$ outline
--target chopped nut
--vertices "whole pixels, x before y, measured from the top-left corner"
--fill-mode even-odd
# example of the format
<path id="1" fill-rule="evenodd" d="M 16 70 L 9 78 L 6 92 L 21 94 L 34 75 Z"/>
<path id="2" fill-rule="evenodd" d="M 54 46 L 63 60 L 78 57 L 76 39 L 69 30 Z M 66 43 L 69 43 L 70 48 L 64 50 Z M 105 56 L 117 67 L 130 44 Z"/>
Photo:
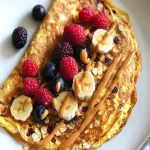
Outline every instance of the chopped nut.
<path id="1" fill-rule="evenodd" d="M 102 73 L 103 73 L 101 69 L 98 69 L 97 73 L 98 71 L 98 75 L 102 75 Z"/>
<path id="2" fill-rule="evenodd" d="M 64 122 L 60 128 L 60 130 L 62 133 L 66 131 L 67 129 L 66 124 L 65 126 Z"/>
<path id="3" fill-rule="evenodd" d="M 42 126 L 41 129 L 42 136 L 43 135 L 49 134 L 47 132 L 47 127 L 46 126 Z"/>
<path id="4" fill-rule="evenodd" d="M 39 142 L 41 139 L 41 134 L 39 134 L 33 133 L 32 136 L 34 142 Z"/>
<path id="5" fill-rule="evenodd" d="M 2 103 L 1 102 L 0 100 L 0 115 L 5 115 L 8 111 L 8 107 L 4 107 Z"/>
<path id="6" fill-rule="evenodd" d="M 87 143 L 83 143 L 83 146 L 87 149 L 91 148 L 89 147 L 91 146 Z"/>
<path id="7" fill-rule="evenodd" d="M 68 124 L 67 123 L 67 127 L 70 129 L 72 129 L 76 126 L 72 123 Z"/>
<path id="8" fill-rule="evenodd" d="M 100 11 L 102 11 L 104 7 L 105 6 L 101 3 L 98 3 L 97 5 L 97 9 Z"/>
<path id="9" fill-rule="evenodd" d="M 72 150 L 79 150 L 78 146 L 74 146 L 73 145 Z"/>
<path id="10" fill-rule="evenodd" d="M 95 120 L 94 125 L 94 127 L 99 127 L 100 123 L 100 121 L 99 120 Z"/>
<path id="11" fill-rule="evenodd" d="M 92 73 L 94 74 L 92 75 L 97 75 L 97 70 L 98 72 L 97 68 L 93 68 Z"/>
<path id="12" fill-rule="evenodd" d="M 86 134 L 90 131 L 88 129 L 84 131 L 85 133 Z"/>
<path id="13" fill-rule="evenodd" d="M 39 128 L 42 126 L 39 124 L 35 125 Z"/>
<path id="14" fill-rule="evenodd" d="M 45 121 L 46 124 L 49 124 L 49 117 L 47 117 Z"/>
<path id="15" fill-rule="evenodd" d="M 126 32 L 126 29 L 125 28 L 121 23 L 118 27 L 118 32 L 122 33 Z"/>
<path id="16" fill-rule="evenodd" d="M 60 136 L 61 134 L 62 133 L 58 130 L 55 134 L 56 136 Z"/>
<path id="17" fill-rule="evenodd" d="M 36 134 L 40 135 L 41 133 L 39 129 L 38 128 L 34 128 L 36 129 L 34 130 Z"/>
<path id="18" fill-rule="evenodd" d="M 23 145 L 23 149 L 25 150 L 29 150 L 30 146 L 30 144 L 26 143 Z"/>

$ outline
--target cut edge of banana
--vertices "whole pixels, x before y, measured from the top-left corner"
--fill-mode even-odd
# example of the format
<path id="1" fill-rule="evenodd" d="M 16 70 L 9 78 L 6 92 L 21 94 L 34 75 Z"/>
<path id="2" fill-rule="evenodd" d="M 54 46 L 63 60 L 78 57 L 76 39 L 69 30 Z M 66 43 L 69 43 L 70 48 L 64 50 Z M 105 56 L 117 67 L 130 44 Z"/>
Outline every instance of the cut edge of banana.
<path id="1" fill-rule="evenodd" d="M 69 97 L 69 101 L 68 105 L 65 109 L 63 114 L 62 114 L 61 118 L 63 118 L 63 119 L 68 121 L 75 117 L 76 113 L 78 110 L 78 104 L 76 100 L 75 99 L 74 95 L 72 94 L 73 95 Z M 54 100 L 55 102 L 53 104 L 54 107 L 58 113 L 59 113 L 59 112 L 61 108 L 62 104 L 70 91 L 65 91 L 61 93 L 58 97 L 54 98 L 53 102 Z"/>
<path id="2" fill-rule="evenodd" d="M 91 46 L 93 49 L 97 48 L 97 52 L 102 53 L 108 53 L 113 47 L 113 39 L 110 33 L 110 36 L 109 34 L 105 41 L 101 42 L 103 38 L 107 32 L 106 30 L 102 29 L 97 29 L 94 33 L 92 40 L 92 42 Z"/>
<path id="3" fill-rule="evenodd" d="M 86 78 L 84 81 L 83 85 L 78 85 L 79 91 L 77 97 L 81 100 L 89 100 L 93 94 L 93 93 L 95 90 L 95 82 L 94 77 L 90 71 L 88 71 Z M 72 87 L 73 91 L 76 92 L 75 89 L 76 91 L 75 86 L 75 80 L 78 79 L 80 81 L 83 76 L 83 73 L 85 72 L 82 71 L 80 72 L 74 77 Z"/>
<path id="4" fill-rule="evenodd" d="M 31 113 L 33 109 L 33 105 L 31 101 L 31 98 L 23 95 L 20 96 L 15 99 L 14 100 L 10 108 L 10 110 L 12 115 L 16 120 L 25 121 L 29 118 Z"/>

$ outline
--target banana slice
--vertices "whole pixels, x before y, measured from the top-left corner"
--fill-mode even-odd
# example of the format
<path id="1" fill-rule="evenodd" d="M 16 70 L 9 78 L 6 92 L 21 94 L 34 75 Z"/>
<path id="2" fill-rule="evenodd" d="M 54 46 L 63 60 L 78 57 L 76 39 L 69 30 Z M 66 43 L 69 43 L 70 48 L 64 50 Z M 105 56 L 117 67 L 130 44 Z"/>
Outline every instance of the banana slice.
<path id="1" fill-rule="evenodd" d="M 10 109 L 11 113 L 16 120 L 26 121 L 30 116 L 31 113 L 33 109 L 33 105 L 32 105 L 31 101 L 29 102 L 30 99 L 31 100 L 29 97 L 22 95 L 20 96 L 15 99 L 14 100 L 12 104 Z"/>
<path id="2" fill-rule="evenodd" d="M 80 72 L 75 76 L 73 80 L 73 84 L 72 86 L 73 90 L 76 94 L 78 97 L 78 98 L 82 100 L 91 98 L 92 95 L 95 90 L 95 82 L 94 77 L 91 72 L 87 71 L 86 74 L 86 76 L 82 83 L 80 83 L 81 79 L 82 80 L 84 73 L 82 70 L 81 72 Z M 79 81 L 79 84 L 75 85 L 76 80 L 77 80 Z M 76 91 L 77 89 L 78 87 L 78 92 Z"/>
<path id="3" fill-rule="evenodd" d="M 73 117 L 74 119 L 75 113 L 76 113 L 78 109 L 78 105 L 76 101 L 75 100 L 74 96 L 73 96 L 72 92 L 68 91 L 66 92 L 62 92 L 58 97 L 53 99 L 53 103 L 54 107 L 60 115 L 60 111 L 62 108 L 62 107 L 66 108 L 62 111 L 64 112 L 59 116 L 62 118 L 68 121 L 72 119 Z M 67 98 L 68 100 L 69 101 L 65 104 L 64 105 L 64 100 L 65 102 Z"/>
<path id="4" fill-rule="evenodd" d="M 107 32 L 106 30 L 102 29 L 97 29 L 94 33 L 92 40 L 92 48 L 95 49 L 97 47 L 98 52 L 101 53 L 108 53 L 113 47 L 113 39 L 111 35 L 108 35 L 104 41 L 102 42 L 103 37 L 104 37 Z"/>

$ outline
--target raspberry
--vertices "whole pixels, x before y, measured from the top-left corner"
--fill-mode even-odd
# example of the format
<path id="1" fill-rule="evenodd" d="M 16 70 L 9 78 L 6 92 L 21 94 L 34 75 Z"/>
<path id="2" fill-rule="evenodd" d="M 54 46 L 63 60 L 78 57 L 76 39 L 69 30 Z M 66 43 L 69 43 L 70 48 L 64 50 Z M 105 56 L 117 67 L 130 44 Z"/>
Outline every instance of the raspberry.
<path id="1" fill-rule="evenodd" d="M 55 50 L 52 55 L 52 61 L 58 66 L 60 62 L 64 57 L 73 56 L 74 52 L 73 54 L 73 49 L 71 45 L 70 46 L 69 42 L 64 42 L 56 46 Z"/>
<path id="2" fill-rule="evenodd" d="M 94 23 L 96 28 L 106 29 L 108 25 L 109 21 L 109 19 L 107 15 L 103 12 L 99 12 L 95 17 L 93 21 Z"/>
<path id="3" fill-rule="evenodd" d="M 28 59 L 24 61 L 22 65 L 22 73 L 23 77 L 35 77 L 37 75 L 38 71 L 38 67 L 37 64 L 32 60 Z"/>
<path id="4" fill-rule="evenodd" d="M 89 7 L 84 7 L 79 13 L 79 19 L 81 24 L 84 24 L 92 22 L 93 18 L 94 20 L 95 13 L 93 9 Z"/>
<path id="5" fill-rule="evenodd" d="M 35 93 L 35 99 L 38 104 L 41 105 L 47 106 L 51 104 L 53 97 L 52 93 L 46 88 L 39 88 Z"/>
<path id="6" fill-rule="evenodd" d="M 77 24 L 69 24 L 71 25 L 67 25 L 64 30 L 64 37 L 66 41 L 70 42 L 73 46 L 75 45 L 79 45 L 84 43 L 86 38 L 86 36 L 84 30 L 84 29 L 81 25 Z"/>
<path id="7" fill-rule="evenodd" d="M 62 77 L 66 80 L 73 80 L 74 76 L 78 73 L 78 66 L 76 60 L 72 57 L 71 56 L 63 58 L 61 62 L 60 63 L 60 73 Z"/>
<path id="8" fill-rule="evenodd" d="M 19 27 L 15 29 L 12 34 L 12 43 L 16 49 L 20 49 L 23 48 L 27 41 L 27 30 L 26 29 L 22 27 Z"/>
<path id="9" fill-rule="evenodd" d="M 38 79 L 28 77 L 24 79 L 24 87 L 23 91 L 24 89 L 24 94 L 27 96 L 34 96 L 35 91 L 40 87 L 38 86 L 40 86 L 38 81 L 36 80 Z"/>

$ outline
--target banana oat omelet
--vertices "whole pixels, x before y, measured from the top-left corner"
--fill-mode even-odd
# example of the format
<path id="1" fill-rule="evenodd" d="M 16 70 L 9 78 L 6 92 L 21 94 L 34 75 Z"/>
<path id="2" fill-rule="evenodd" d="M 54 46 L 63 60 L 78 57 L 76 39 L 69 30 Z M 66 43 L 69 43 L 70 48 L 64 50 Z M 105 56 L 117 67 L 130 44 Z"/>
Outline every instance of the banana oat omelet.
<path id="1" fill-rule="evenodd" d="M 141 70 L 141 59 L 138 45 L 130 24 L 128 15 L 123 11 L 113 5 L 112 1 L 106 0 L 95 1 L 93 0 L 54 0 L 54 1 L 45 18 L 41 24 L 26 52 L 8 78 L 0 88 L 0 125 L 4 128 L 17 140 L 26 142 L 24 149 L 32 150 L 45 148 L 51 150 L 63 150 L 68 149 L 73 150 L 97 148 L 120 132 L 125 125 L 137 100 L 135 83 L 136 83 Z M 28 60 L 32 60 L 38 65 L 38 76 L 34 79 L 38 80 L 40 87 L 35 93 L 36 96 L 30 96 L 24 93 L 25 83 L 22 73 L 22 63 Z M 50 57 L 57 62 L 56 67 L 60 62 L 60 71 L 55 78 L 53 83 L 53 79 L 43 80 L 43 70 L 45 66 L 50 61 Z M 61 44 L 65 39 L 71 45 L 66 47 Z M 64 52 L 69 47 L 70 51 Z M 62 46 L 54 47 L 59 44 Z M 56 50 L 59 56 L 55 54 Z M 39 95 L 40 92 L 44 94 Z M 47 95 L 50 96 L 48 100 Z"/>

